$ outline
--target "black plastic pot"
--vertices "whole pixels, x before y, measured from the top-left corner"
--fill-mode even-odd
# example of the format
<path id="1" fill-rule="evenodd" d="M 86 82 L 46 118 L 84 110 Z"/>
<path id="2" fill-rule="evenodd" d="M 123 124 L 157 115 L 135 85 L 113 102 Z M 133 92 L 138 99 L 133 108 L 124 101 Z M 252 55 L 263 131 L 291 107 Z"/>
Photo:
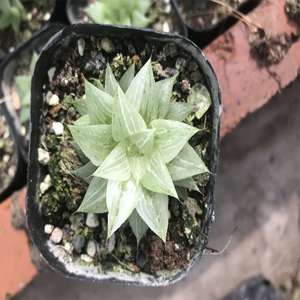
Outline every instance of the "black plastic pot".
<path id="1" fill-rule="evenodd" d="M 8 185 L 1 188 L 0 189 L 0 203 L 7 199 L 13 192 L 25 186 L 26 182 L 26 170 L 27 166 L 20 151 L 18 147 L 17 148 L 16 138 L 10 130 L 10 134 L 14 142 L 15 151 L 17 156 L 15 173 L 12 179 Z M 10 116 L 9 113 L 3 103 L 0 103 L 0 115 L 4 116 L 4 117 L 7 122 L 8 127 L 11 128 L 12 124 L 11 122 L 14 122 L 14 116 Z"/>
<path id="2" fill-rule="evenodd" d="M 89 1 L 90 0 L 67 0 L 67 10 L 66 8 L 68 20 L 72 24 L 79 24 L 78 20 L 79 8 L 85 7 Z M 186 27 L 183 22 L 174 6 L 174 3 L 172 3 L 172 10 L 174 10 L 174 18 L 172 18 L 173 22 L 177 22 L 179 30 L 179 34 L 185 37 L 187 37 L 188 32 Z"/>
<path id="3" fill-rule="evenodd" d="M 39 164 L 37 155 L 41 142 L 41 136 L 44 132 L 44 117 L 41 112 L 43 107 L 43 86 L 49 84 L 47 71 L 52 65 L 54 59 L 62 54 L 71 42 L 76 41 L 80 38 L 98 37 L 138 39 L 139 43 L 150 41 L 155 41 L 165 43 L 175 43 L 193 58 L 198 64 L 202 71 L 213 102 L 212 107 L 212 127 L 210 161 L 209 168 L 213 174 L 217 174 L 219 154 L 219 136 L 221 108 L 221 96 L 218 82 L 215 74 L 208 60 L 198 47 L 185 38 L 179 36 L 146 29 L 140 29 L 121 26 L 113 26 L 90 24 L 78 24 L 64 29 L 55 35 L 46 45 L 41 53 L 37 62 L 32 80 L 31 117 L 31 129 L 29 153 L 28 184 L 26 203 L 26 213 L 28 226 L 33 243 L 50 267 L 69 278 L 99 282 L 110 282 L 135 285 L 148 285 L 152 286 L 167 285 L 179 280 L 189 272 L 201 258 L 203 250 L 208 241 L 201 236 L 203 243 L 198 255 L 194 257 L 190 265 L 181 270 L 153 276 L 142 272 L 138 273 L 133 273 L 124 270 L 119 274 L 112 272 L 103 272 L 95 267 L 81 267 L 71 262 L 64 261 L 62 257 L 57 254 L 57 249 L 51 242 L 48 235 L 44 233 L 44 222 L 38 201 L 39 185 L 46 174 L 47 170 Z M 208 185 L 207 211 L 202 224 L 202 232 L 208 237 L 214 217 L 213 215 L 215 195 L 216 178 L 211 174 Z"/>
<path id="4" fill-rule="evenodd" d="M 25 43 L 15 50 L 15 51 L 8 55 L 0 66 L 0 101 L 2 102 L 1 106 L 7 114 L 6 118 L 13 136 L 23 157 L 25 161 L 27 161 L 28 153 L 28 148 L 26 145 L 25 137 L 21 133 L 21 125 L 17 113 L 14 109 L 12 105 L 12 100 L 11 95 L 12 91 L 11 84 L 13 79 L 14 73 L 19 64 L 22 57 L 27 54 L 34 50 L 39 53 L 48 40 L 57 32 L 62 29 L 64 25 L 58 23 L 54 24 L 49 23 L 41 29 L 33 34 L 31 38 Z"/>
<path id="5" fill-rule="evenodd" d="M 238 19 L 233 17 L 227 16 L 223 18 L 220 22 L 209 28 L 199 31 L 195 30 L 182 16 L 181 11 L 176 0 L 171 0 L 175 8 L 183 23 L 187 29 L 187 37 L 195 43 L 201 48 L 203 48 L 224 32 L 238 21 Z M 262 1 L 260 0 L 247 0 L 239 5 L 237 10 L 245 14 L 249 13 L 253 9 Z"/>

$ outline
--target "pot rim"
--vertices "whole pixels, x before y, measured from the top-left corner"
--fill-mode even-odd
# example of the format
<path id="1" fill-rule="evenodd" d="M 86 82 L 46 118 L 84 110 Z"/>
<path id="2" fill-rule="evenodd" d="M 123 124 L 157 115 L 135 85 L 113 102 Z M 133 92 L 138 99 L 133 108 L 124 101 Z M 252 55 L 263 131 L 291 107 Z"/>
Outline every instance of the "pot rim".
<path id="1" fill-rule="evenodd" d="M 210 64 L 205 56 L 197 46 L 186 38 L 176 35 L 153 30 L 121 26 L 90 24 L 77 24 L 63 29 L 50 39 L 41 52 L 32 77 L 31 112 L 30 129 L 31 127 L 29 150 L 28 186 L 26 198 L 26 217 L 29 230 L 33 243 L 50 267 L 67 277 L 72 278 L 97 282 L 103 282 L 120 283 L 128 285 L 155 286 L 161 286 L 176 282 L 186 275 L 195 265 L 201 257 L 208 240 L 204 239 L 202 249 L 187 267 L 167 277 L 158 274 L 154 275 L 150 275 L 142 272 L 133 274 L 125 271 L 117 275 L 115 273 L 103 271 L 102 273 L 96 268 L 85 268 L 83 267 L 75 268 L 74 264 L 68 263 L 55 256 L 54 251 L 60 248 L 55 248 L 49 240 L 49 236 L 44 233 L 42 224 L 44 224 L 37 201 L 37 192 L 39 179 L 41 176 L 41 169 L 37 159 L 37 149 L 40 145 L 41 127 L 43 123 L 43 118 L 38 116 L 37 113 L 42 104 L 42 90 L 43 80 L 47 80 L 47 76 L 42 72 L 51 67 L 50 58 L 59 54 L 60 44 L 66 47 L 71 40 L 83 37 L 97 36 L 110 37 L 140 37 L 146 40 L 154 40 L 168 43 L 173 42 L 179 46 L 186 52 L 192 55 L 202 70 L 205 77 L 207 87 L 212 95 L 213 109 L 212 148 L 210 158 L 210 169 L 213 174 L 217 174 L 219 151 L 220 127 L 220 116 L 222 111 L 221 96 L 219 85 L 215 74 Z M 210 177 L 208 192 L 208 207 L 206 216 L 203 221 L 206 225 L 202 228 L 204 235 L 209 235 L 212 223 L 214 218 L 213 213 L 215 194 L 215 178 L 212 174 Z M 39 107 L 33 108 L 34 104 Z"/>

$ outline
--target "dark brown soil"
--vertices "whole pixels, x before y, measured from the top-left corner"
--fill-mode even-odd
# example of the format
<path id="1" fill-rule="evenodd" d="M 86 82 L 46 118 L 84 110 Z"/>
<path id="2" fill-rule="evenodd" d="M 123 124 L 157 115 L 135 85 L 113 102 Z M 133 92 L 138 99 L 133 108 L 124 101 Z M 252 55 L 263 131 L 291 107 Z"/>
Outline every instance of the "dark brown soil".
<path id="1" fill-rule="evenodd" d="M 250 52 L 252 57 L 257 60 L 258 65 L 261 67 L 268 67 L 272 65 L 280 62 L 285 56 L 291 46 L 299 38 L 292 34 L 291 36 L 287 34 L 282 35 L 272 36 L 266 35 L 263 30 L 258 30 L 250 34 L 250 42 L 251 48 Z"/>
<path id="2" fill-rule="evenodd" d="M 17 161 L 17 154 L 15 148 L 14 142 L 10 134 L 9 129 L 5 121 L 5 119 L 0 110 L 0 191 L 8 186 L 14 176 L 16 171 Z"/>
<path id="3" fill-rule="evenodd" d="M 201 31 L 202 30 L 211 28 L 223 19 L 230 15 L 231 11 L 225 7 L 221 5 L 212 2 L 208 0 L 207 1 L 195 0 L 176 0 L 177 2 L 183 18 L 190 27 L 197 31 Z M 231 6 L 232 8 L 237 9 L 242 3 L 247 0 L 222 0 L 222 2 Z"/>
<path id="4" fill-rule="evenodd" d="M 298 24 L 299 27 L 300 25 L 300 0 L 287 0 L 285 6 L 285 10 L 286 12 L 290 18 L 291 19 Z"/>
<path id="5" fill-rule="evenodd" d="M 174 44 L 165 44 L 154 42 L 145 44 L 142 40 L 111 39 L 116 49 L 108 54 L 101 47 L 101 38 L 86 38 L 84 56 L 80 57 L 78 53 L 77 41 L 70 44 L 67 49 L 62 49 L 53 64 L 56 68 L 56 72 L 50 87 L 46 88 L 45 95 L 49 90 L 59 96 L 60 104 L 49 110 L 45 104 L 45 113 L 46 129 L 42 138 L 42 144 L 50 153 L 50 161 L 48 165 L 48 171 L 52 179 L 52 186 L 41 198 L 41 207 L 45 221 L 61 228 L 64 234 L 61 244 L 71 243 L 75 246 L 71 252 L 74 261 L 81 254 L 85 253 L 85 246 L 78 246 L 78 241 L 82 240 L 86 242 L 91 239 L 97 242 L 100 248 L 94 258 L 94 264 L 109 268 L 112 263 L 117 263 L 116 258 L 121 262 L 136 272 L 140 270 L 151 273 L 166 269 L 173 270 L 187 266 L 195 254 L 194 250 L 199 248 L 201 233 L 201 220 L 205 212 L 206 193 L 209 176 L 197 176 L 197 183 L 203 195 L 195 192 L 188 192 L 189 199 L 182 204 L 178 200 L 171 198 L 169 202 L 170 217 L 166 244 L 149 229 L 136 249 L 136 239 L 130 227 L 125 223 L 115 234 L 116 241 L 113 247 L 112 255 L 108 253 L 106 243 L 106 214 L 98 215 L 100 225 L 95 228 L 90 228 L 85 225 L 85 214 L 71 214 L 79 207 L 88 185 L 82 180 L 70 174 L 70 170 L 76 169 L 83 164 L 70 143 L 73 139 L 66 128 L 62 139 L 57 139 L 51 130 L 49 125 L 54 121 L 70 124 L 80 116 L 71 103 L 75 96 L 80 98 L 85 94 L 84 87 L 84 78 L 90 80 L 99 78 L 103 85 L 105 71 L 108 61 L 118 81 L 133 62 L 138 70 L 151 57 L 156 81 L 171 76 L 179 70 L 180 72 L 173 90 L 173 101 L 186 101 L 189 91 L 189 87 L 199 82 L 205 84 L 201 71 L 195 61 L 186 53 Z M 192 121 L 194 126 L 203 129 L 191 139 L 190 144 L 201 153 L 202 159 L 209 165 L 208 156 L 210 152 L 211 109 L 204 118 Z"/>
<path id="6" fill-rule="evenodd" d="M 148 27 L 157 30 L 175 33 L 177 34 L 184 35 L 180 26 L 180 21 L 174 9 L 171 4 L 171 1 L 159 0 L 152 0 L 153 4 L 150 7 L 147 16 L 151 21 Z M 83 12 L 84 7 L 80 7 L 78 14 L 78 23 L 93 23 L 93 21 L 88 17 L 84 11 Z M 95 2 L 97 0 L 88 0 L 88 4 Z"/>
<path id="7" fill-rule="evenodd" d="M 54 8 L 55 0 L 33 0 L 29 1 L 23 1 L 22 3 L 26 11 L 27 15 L 31 15 L 31 18 L 29 22 L 23 21 L 20 26 L 20 31 L 18 37 L 15 37 L 15 34 L 13 30 L 10 26 L 0 31 L 0 57 L 10 52 L 19 45 L 24 42 L 49 19 Z"/>

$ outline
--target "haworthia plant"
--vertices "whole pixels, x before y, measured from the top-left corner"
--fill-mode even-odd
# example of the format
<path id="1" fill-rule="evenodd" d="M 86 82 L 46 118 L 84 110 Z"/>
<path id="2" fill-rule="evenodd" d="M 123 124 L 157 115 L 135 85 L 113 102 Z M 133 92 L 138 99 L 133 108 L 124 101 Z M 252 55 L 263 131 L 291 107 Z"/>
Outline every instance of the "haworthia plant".
<path id="1" fill-rule="evenodd" d="M 134 66 L 128 69 L 118 84 L 108 64 L 106 69 L 105 80 L 105 88 L 96 86 L 85 80 L 86 99 L 80 99 L 88 110 L 73 124 L 68 127 L 76 143 L 90 161 L 83 167 L 73 172 L 88 182 L 89 187 L 77 212 L 98 213 L 108 212 L 108 239 L 128 218 L 138 243 L 149 227 L 165 242 L 168 225 L 168 202 L 169 196 L 179 198 L 176 190 L 189 189 L 200 191 L 191 176 L 209 171 L 199 156 L 187 141 L 199 130 L 182 122 L 197 106 L 191 104 L 170 102 L 173 86 L 176 80 L 176 76 L 155 83 L 150 58 L 134 78 L 133 74 Z"/>
<path id="2" fill-rule="evenodd" d="M 20 75 L 15 77 L 16 83 L 16 89 L 15 87 L 16 92 L 20 98 L 21 102 L 21 107 L 20 120 L 21 124 L 24 124 L 29 121 L 30 115 L 30 103 L 31 83 L 31 79 L 34 69 L 38 56 L 36 52 L 34 52 L 32 56 L 32 57 L 29 69 L 29 75 Z"/>
<path id="3" fill-rule="evenodd" d="M 101 24 L 112 24 L 132 26 L 139 27 L 145 27 L 149 24 L 150 20 L 145 16 L 151 4 L 151 0 L 100 0 L 102 1 L 97 0 L 95 3 L 91 4 L 87 7 L 84 10 L 89 17 L 96 23 Z"/>

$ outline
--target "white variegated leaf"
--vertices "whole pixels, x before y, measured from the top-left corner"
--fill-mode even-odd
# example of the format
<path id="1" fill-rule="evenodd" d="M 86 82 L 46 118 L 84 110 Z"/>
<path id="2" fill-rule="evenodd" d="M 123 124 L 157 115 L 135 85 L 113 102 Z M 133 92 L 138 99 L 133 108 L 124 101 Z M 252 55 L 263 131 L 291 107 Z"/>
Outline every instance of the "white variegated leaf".
<path id="1" fill-rule="evenodd" d="M 126 92 L 126 94 L 127 98 L 136 110 L 139 111 L 140 106 L 143 99 L 144 99 L 144 95 L 148 96 L 151 85 L 154 84 L 154 80 L 153 73 L 151 65 L 151 60 L 150 58 L 147 62 L 141 69 L 134 78 Z"/>
<path id="2" fill-rule="evenodd" d="M 92 175 L 95 171 L 97 168 L 97 166 L 93 165 L 92 162 L 88 162 L 87 164 L 80 168 L 73 171 L 71 171 L 71 173 L 81 178 L 87 182 L 88 183 L 90 183 L 91 182 L 93 178 Z"/>
<path id="3" fill-rule="evenodd" d="M 109 124 L 111 123 L 111 119 L 112 107 L 114 100 L 114 98 L 99 89 L 92 84 L 85 80 L 85 89 L 87 101 L 87 105 L 89 117 L 92 125 L 103 124 Z"/>
<path id="4" fill-rule="evenodd" d="M 86 99 L 82 98 L 80 99 L 78 99 L 74 100 L 73 105 L 79 113 L 82 116 L 86 114 L 88 114 L 87 101 Z"/>
<path id="5" fill-rule="evenodd" d="M 141 131 L 146 130 L 146 125 L 143 119 L 138 112 L 133 106 L 127 99 L 125 95 L 118 85 L 117 92 L 113 106 L 112 115 L 112 133 L 114 140 L 118 142 L 128 137 Z"/>
<path id="6" fill-rule="evenodd" d="M 83 200 L 79 208 L 78 208 L 77 212 L 94 213 L 104 213 L 108 211 L 106 203 L 106 194 L 107 180 L 102 178 L 94 177 L 93 178 L 90 184 Z"/>
<path id="7" fill-rule="evenodd" d="M 153 232 L 159 236 L 166 243 L 166 238 L 168 226 L 168 196 L 164 194 L 153 192 L 141 187 L 141 193 L 140 200 L 136 206 L 136 210 L 143 220 L 150 228 Z"/>
<path id="8" fill-rule="evenodd" d="M 156 82 L 151 86 L 150 91 L 148 97 L 144 97 L 141 103 L 140 108 L 140 113 L 144 119 L 147 125 L 153 120 L 160 119 L 164 119 L 169 109 L 170 100 L 172 92 L 173 86 L 177 76 L 172 76 L 174 77 L 170 78 Z"/>
<path id="9" fill-rule="evenodd" d="M 80 126 L 87 125 L 91 125 L 90 119 L 88 114 L 86 114 L 80 117 L 80 118 L 73 122 L 74 125 Z"/>
<path id="10" fill-rule="evenodd" d="M 83 152 L 91 161 L 94 165 L 99 166 L 104 160 L 116 145 L 117 143 L 113 140 L 111 132 L 112 125 L 89 125 L 83 126 L 69 125 L 68 127 L 75 141 Z"/>
<path id="11" fill-rule="evenodd" d="M 176 157 L 171 162 L 167 164 L 167 167 L 174 182 L 175 181 L 181 180 L 187 178 L 188 178 L 197 174 L 204 173 L 209 171 L 199 156 L 189 144 L 186 144 Z"/>
<path id="12" fill-rule="evenodd" d="M 128 218 L 132 212 L 135 208 L 140 198 L 140 187 L 136 183 L 133 177 L 127 181 L 114 181 L 110 180 L 108 181 L 106 199 L 107 207 L 109 212 L 108 215 L 108 239 Z"/>
<path id="13" fill-rule="evenodd" d="M 198 129 L 188 125 L 184 123 L 179 122 L 170 120 L 153 120 L 149 125 L 150 129 L 151 128 L 157 129 L 154 134 L 155 138 L 154 143 L 155 147 L 159 150 L 162 156 L 164 163 L 170 162 L 180 151 L 183 147 L 188 141 L 198 130 Z"/>
<path id="14" fill-rule="evenodd" d="M 198 187 L 195 181 L 192 177 L 189 177 L 181 180 L 175 181 L 174 182 L 175 187 L 178 186 L 184 187 L 192 190 L 200 192 Z"/>
<path id="15" fill-rule="evenodd" d="M 117 87 L 119 86 L 117 81 L 115 77 L 112 72 L 109 64 L 107 64 L 106 72 L 105 77 L 105 92 L 114 98 L 115 96 L 116 90 L 117 92 Z"/>
<path id="16" fill-rule="evenodd" d="M 133 10 L 132 15 L 132 26 L 139 27 L 147 27 L 150 21 L 150 19 L 148 18 L 143 14 L 137 10 Z"/>
<path id="17" fill-rule="evenodd" d="M 195 114 L 196 118 L 200 119 L 208 109 L 212 103 L 211 98 L 209 92 L 205 86 L 199 83 L 196 83 L 192 88 L 187 99 L 188 103 L 196 105 L 196 110 Z"/>
<path id="18" fill-rule="evenodd" d="M 106 91 L 105 90 L 103 86 L 100 81 L 101 80 L 96 79 L 92 79 L 92 82 L 91 83 L 96 87 L 102 91 Z"/>
<path id="19" fill-rule="evenodd" d="M 141 131 L 133 135 L 129 136 L 130 141 L 137 146 L 144 155 L 150 155 L 152 151 L 153 146 L 154 134 L 155 129 L 147 129 L 143 131 Z"/>
<path id="20" fill-rule="evenodd" d="M 97 23 L 99 19 L 101 20 L 105 19 L 105 5 L 102 3 L 97 1 L 92 5 L 88 5 L 88 6 L 84 8 L 84 12 L 96 23 Z"/>
<path id="21" fill-rule="evenodd" d="M 131 173 L 128 161 L 126 155 L 125 145 L 125 141 L 122 141 L 115 147 L 100 166 L 95 172 L 93 175 L 96 176 L 105 178 L 110 180 L 119 181 L 126 181 L 130 179 Z"/>
<path id="22" fill-rule="evenodd" d="M 195 105 L 186 103 L 172 102 L 169 105 L 169 109 L 165 117 L 165 119 L 167 119 L 181 122 L 186 119 L 187 116 L 195 109 Z"/>
<path id="23" fill-rule="evenodd" d="M 149 158 L 148 158 L 145 156 L 134 156 L 130 157 L 127 157 L 127 158 L 131 172 L 138 185 L 143 177 L 149 162 Z"/>
<path id="24" fill-rule="evenodd" d="M 152 191 L 157 193 L 161 193 L 172 196 L 177 198 L 177 194 L 173 182 L 166 166 L 162 159 L 162 157 L 158 150 L 154 149 L 150 159 L 148 165 L 141 182 L 144 187 Z"/>
<path id="25" fill-rule="evenodd" d="M 125 94 L 130 85 L 134 77 L 135 71 L 135 64 L 132 64 L 129 69 L 125 72 L 121 79 L 120 78 L 119 85 Z"/>
<path id="26" fill-rule="evenodd" d="M 139 243 L 142 238 L 146 233 L 148 229 L 148 226 L 143 220 L 137 212 L 136 209 L 134 209 L 128 220 L 129 220 L 130 225 L 135 235 L 137 240 L 137 244 L 139 244 Z"/>

